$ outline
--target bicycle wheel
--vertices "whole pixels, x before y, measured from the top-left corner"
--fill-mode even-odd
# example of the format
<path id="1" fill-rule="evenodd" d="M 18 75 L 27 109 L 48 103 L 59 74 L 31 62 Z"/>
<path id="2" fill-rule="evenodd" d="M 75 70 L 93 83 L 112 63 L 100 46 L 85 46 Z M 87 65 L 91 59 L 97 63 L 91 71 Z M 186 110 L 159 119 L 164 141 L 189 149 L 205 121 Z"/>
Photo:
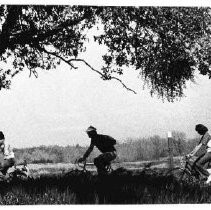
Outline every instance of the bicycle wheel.
<path id="1" fill-rule="evenodd" d="M 180 170 L 182 169 L 179 167 L 175 167 L 177 168 L 173 168 L 166 170 L 168 171 L 164 173 L 164 176 L 168 176 L 173 175 L 175 171 Z"/>
<path id="2" fill-rule="evenodd" d="M 166 175 L 166 176 L 170 176 L 170 175 L 174 177 L 177 181 L 193 182 L 193 177 L 190 172 L 186 169 L 185 168 L 181 168 L 177 167 L 177 168 L 172 169 L 167 172 Z"/>

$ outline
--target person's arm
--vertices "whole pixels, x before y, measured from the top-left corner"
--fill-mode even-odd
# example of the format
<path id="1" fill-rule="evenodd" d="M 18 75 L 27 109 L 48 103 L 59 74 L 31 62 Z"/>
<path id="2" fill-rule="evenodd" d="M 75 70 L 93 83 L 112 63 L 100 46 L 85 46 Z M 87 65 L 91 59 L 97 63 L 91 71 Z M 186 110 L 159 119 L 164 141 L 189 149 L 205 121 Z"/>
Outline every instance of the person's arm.
<path id="1" fill-rule="evenodd" d="M 203 145 L 205 145 L 206 146 L 208 142 L 211 138 L 211 137 L 208 132 L 206 133 L 202 136 L 201 143 L 197 145 L 194 149 L 189 155 L 190 156 L 194 156 L 199 150 L 202 146 Z"/>
<path id="2" fill-rule="evenodd" d="M 4 155 L 7 156 L 10 154 L 10 145 L 6 143 L 4 145 Z"/>
<path id="3" fill-rule="evenodd" d="M 91 144 L 83 156 L 83 160 L 87 160 L 86 159 L 90 154 L 93 150 L 94 146 L 95 145 Z"/>
<path id="4" fill-rule="evenodd" d="M 201 143 L 198 145 L 197 145 L 189 155 L 190 156 L 194 156 L 199 150 L 203 144 Z"/>
<path id="5" fill-rule="evenodd" d="M 91 144 L 87 150 L 84 154 L 83 157 L 78 159 L 78 162 L 82 162 L 86 160 L 86 159 L 90 154 L 92 151 L 94 147 L 94 146 L 91 142 Z"/>

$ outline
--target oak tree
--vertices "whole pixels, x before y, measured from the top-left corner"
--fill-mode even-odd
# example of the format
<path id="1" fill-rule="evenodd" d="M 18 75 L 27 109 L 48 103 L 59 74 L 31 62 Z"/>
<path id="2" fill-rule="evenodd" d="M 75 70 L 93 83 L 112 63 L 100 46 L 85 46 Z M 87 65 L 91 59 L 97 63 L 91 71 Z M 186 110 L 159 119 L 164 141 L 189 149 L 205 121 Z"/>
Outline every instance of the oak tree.
<path id="1" fill-rule="evenodd" d="M 186 86 L 186 82 L 190 80 L 193 81 L 196 70 L 203 75 L 211 76 L 210 66 L 211 62 L 210 29 L 210 8 L 204 7 L 107 7 L 85 6 L 75 6 L 63 5 L 59 6 L 49 5 L 0 5 L 0 58 L 1 62 L 0 73 L 0 88 L 9 88 L 12 78 L 20 72 L 27 68 L 33 74 L 37 77 L 37 68 L 48 70 L 54 68 L 62 62 L 66 63 L 72 68 L 77 68 L 76 62 L 82 62 L 98 74 L 105 80 L 117 79 L 126 88 L 131 91 L 136 92 L 126 86 L 121 79 L 121 75 L 126 71 L 137 71 L 145 83 L 150 89 L 151 95 L 155 94 L 170 101 L 183 96 L 183 91 Z M 104 63 L 101 69 L 97 69 L 89 64 L 89 61 L 80 58 L 80 54 L 86 50 L 85 45 L 90 37 L 87 36 L 87 32 L 92 28 L 99 25 L 103 27 L 100 35 L 94 34 L 92 39 L 100 45 L 105 45 L 108 50 L 106 54 L 102 56 Z M 12 61 L 13 67 L 9 69 L 2 63 L 7 63 Z"/>

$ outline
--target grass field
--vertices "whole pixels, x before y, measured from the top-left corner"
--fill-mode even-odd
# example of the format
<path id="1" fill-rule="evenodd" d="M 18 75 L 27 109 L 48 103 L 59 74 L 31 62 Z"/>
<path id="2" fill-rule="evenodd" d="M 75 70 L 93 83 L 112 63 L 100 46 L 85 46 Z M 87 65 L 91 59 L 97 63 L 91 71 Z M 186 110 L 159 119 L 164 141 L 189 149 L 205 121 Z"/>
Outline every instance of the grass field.
<path id="1" fill-rule="evenodd" d="M 190 203 L 211 203 L 211 187 L 195 183 L 178 182 L 173 175 L 168 176 L 164 175 L 167 169 L 166 160 L 152 162 L 152 169 L 143 170 L 143 167 L 147 162 L 124 163 L 113 165 L 115 170 L 109 175 L 101 177 L 97 176 L 92 170 L 84 173 L 76 169 L 74 164 L 49 164 L 29 165 L 30 169 L 34 176 L 30 179 L 26 180 L 14 180 L 8 183 L 4 182 L 1 183 L 0 194 L 0 204 L 5 205 L 14 205 L 55 204 L 167 204 Z M 91 165 L 89 169 L 93 168 Z"/>
<path id="2" fill-rule="evenodd" d="M 85 173 L 75 170 L 71 173 L 52 175 L 42 175 L 38 178 L 34 179 L 18 181 L 17 180 L 10 183 L 1 183 L 0 198 L 0 204 L 13 205 L 27 204 L 31 205 L 38 204 L 158 204 L 193 203 L 211 203 L 211 188 L 208 186 L 201 186 L 196 183 L 179 183 L 171 176 L 164 176 L 164 169 L 155 169 L 147 171 L 130 171 L 120 168 L 115 171 L 111 174 L 107 176 L 101 177 L 94 175 L 91 173 Z"/>

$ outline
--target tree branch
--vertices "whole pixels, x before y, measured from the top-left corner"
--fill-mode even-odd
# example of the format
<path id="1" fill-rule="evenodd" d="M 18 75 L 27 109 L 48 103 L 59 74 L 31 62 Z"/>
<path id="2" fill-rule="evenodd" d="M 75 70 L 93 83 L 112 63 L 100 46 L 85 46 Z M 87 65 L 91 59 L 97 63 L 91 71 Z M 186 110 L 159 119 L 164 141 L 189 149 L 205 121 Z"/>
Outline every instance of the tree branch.
<path id="1" fill-rule="evenodd" d="M 103 77 L 101 78 L 105 78 L 103 79 L 108 80 L 108 78 L 101 72 L 95 69 L 88 63 L 83 59 L 71 59 L 68 61 L 73 62 L 73 61 L 82 62 L 86 65 L 93 71 L 97 73 Z M 122 84 L 124 88 L 128 90 L 129 91 L 134 92 L 132 93 L 137 94 L 135 91 L 127 87 L 122 81 L 122 80 L 116 77 L 111 76 L 110 78 L 109 76 L 109 79 L 113 79 L 116 80 Z"/>
<path id="2" fill-rule="evenodd" d="M 63 58 L 63 57 L 59 55 L 55 52 L 51 52 L 46 50 L 44 47 L 38 46 L 37 46 L 39 50 L 40 50 L 46 53 L 54 56 L 60 59 L 66 63 L 71 66 L 71 68 L 77 69 L 77 67 L 76 67 L 72 64 L 70 60 L 67 60 Z"/>
<path id="3" fill-rule="evenodd" d="M 44 47 L 38 46 L 37 46 L 40 50 L 46 53 L 54 56 L 60 59 L 66 63 L 71 66 L 71 68 L 77 69 L 77 67 L 76 67 L 71 63 L 75 61 L 78 62 L 82 62 L 87 66 L 93 71 L 99 74 L 102 78 L 106 80 L 111 79 L 116 80 L 122 84 L 124 88 L 128 90 L 129 91 L 133 92 L 134 94 L 138 94 L 135 91 L 127 87 L 122 81 L 122 80 L 116 77 L 110 76 L 112 77 L 107 78 L 103 73 L 95 69 L 87 62 L 83 59 L 71 59 L 67 60 L 61 56 L 54 52 L 47 51 Z"/>
<path id="4" fill-rule="evenodd" d="M 49 37 L 58 33 L 68 27 L 76 25 L 80 23 L 84 20 L 92 16 L 91 15 L 91 14 L 87 12 L 85 12 L 80 18 L 73 20 L 69 19 L 64 22 L 60 23 L 59 25 L 54 28 L 44 32 L 41 32 L 37 30 L 32 30 L 24 31 L 19 33 L 13 34 L 11 32 L 10 38 L 8 35 L 8 39 L 7 46 L 4 46 L 3 50 L 1 46 L 0 51 L 0 56 L 4 52 L 6 48 L 10 48 L 17 44 L 23 45 L 32 43 L 41 42 L 48 38 Z"/>

